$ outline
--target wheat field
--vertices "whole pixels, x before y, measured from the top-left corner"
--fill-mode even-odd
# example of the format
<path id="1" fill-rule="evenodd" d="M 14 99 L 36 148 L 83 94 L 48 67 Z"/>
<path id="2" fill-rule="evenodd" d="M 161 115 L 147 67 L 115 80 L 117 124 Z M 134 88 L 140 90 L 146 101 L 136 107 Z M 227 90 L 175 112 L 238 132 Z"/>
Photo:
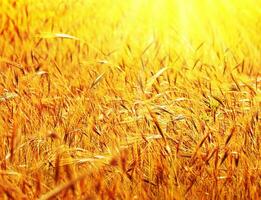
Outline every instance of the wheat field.
<path id="1" fill-rule="evenodd" d="M 134 199 L 261 199 L 261 125 L 260 121 L 261 99 L 261 1 L 257 0 L 60 0 L 53 1 L 20 0 L 0 0 L 0 199 Z"/>

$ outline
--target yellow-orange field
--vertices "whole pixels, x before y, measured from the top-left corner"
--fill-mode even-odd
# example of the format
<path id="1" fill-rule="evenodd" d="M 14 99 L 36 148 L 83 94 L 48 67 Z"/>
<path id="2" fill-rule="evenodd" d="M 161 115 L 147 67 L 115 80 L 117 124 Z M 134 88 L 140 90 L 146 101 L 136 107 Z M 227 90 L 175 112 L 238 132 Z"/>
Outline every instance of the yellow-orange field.
<path id="1" fill-rule="evenodd" d="M 0 199 L 123 199 L 261 199 L 261 125 L 260 121 L 261 99 L 261 0 L 55 0 L 0 0 Z"/>

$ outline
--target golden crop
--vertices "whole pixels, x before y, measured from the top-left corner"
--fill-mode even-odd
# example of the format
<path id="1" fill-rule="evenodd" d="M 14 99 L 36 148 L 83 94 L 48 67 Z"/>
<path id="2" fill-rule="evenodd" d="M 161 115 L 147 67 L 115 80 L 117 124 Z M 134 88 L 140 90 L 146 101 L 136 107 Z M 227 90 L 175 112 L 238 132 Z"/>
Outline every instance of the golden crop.
<path id="1" fill-rule="evenodd" d="M 199 199 L 261 199 L 261 125 L 260 121 L 261 97 L 261 1 L 257 0 L 55 0 L 0 0 L 0 187 L 0 199 Z"/>

